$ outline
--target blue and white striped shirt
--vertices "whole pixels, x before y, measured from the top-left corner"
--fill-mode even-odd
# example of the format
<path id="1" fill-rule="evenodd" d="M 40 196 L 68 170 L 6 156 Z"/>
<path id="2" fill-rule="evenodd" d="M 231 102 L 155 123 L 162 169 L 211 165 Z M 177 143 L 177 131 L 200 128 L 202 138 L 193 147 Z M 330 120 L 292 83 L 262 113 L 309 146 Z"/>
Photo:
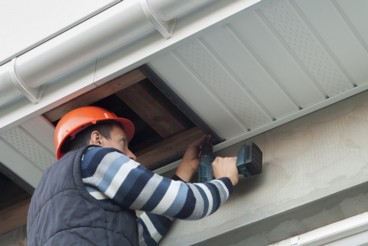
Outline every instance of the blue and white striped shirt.
<path id="1" fill-rule="evenodd" d="M 107 199 L 111 199 L 126 209 L 146 211 L 137 219 L 141 245 L 156 245 L 167 232 L 172 224 L 173 218 L 177 218 L 189 220 L 199 219 L 209 215 L 216 211 L 222 203 L 226 201 L 233 187 L 229 178 L 223 178 L 204 183 L 198 183 L 192 184 L 166 178 L 154 173 L 130 158 L 113 148 L 105 148 L 93 146 L 87 149 L 82 158 L 81 163 L 81 167 L 82 179 L 90 195 L 99 200 Z"/>

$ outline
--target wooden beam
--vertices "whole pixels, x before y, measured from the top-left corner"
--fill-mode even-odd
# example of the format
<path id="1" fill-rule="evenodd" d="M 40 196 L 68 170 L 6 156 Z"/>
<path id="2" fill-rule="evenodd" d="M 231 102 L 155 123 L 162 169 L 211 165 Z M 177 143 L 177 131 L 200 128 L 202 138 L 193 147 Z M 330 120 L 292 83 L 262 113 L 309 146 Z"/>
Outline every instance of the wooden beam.
<path id="1" fill-rule="evenodd" d="M 165 102 L 161 100 L 160 95 L 157 95 L 150 91 L 140 83 L 138 83 L 115 94 L 149 125 L 162 137 L 165 138 L 187 129 L 187 125 L 178 115 L 175 109 L 170 104 Z"/>
<path id="2" fill-rule="evenodd" d="M 78 97 L 73 99 L 62 105 L 61 105 L 46 113 L 44 115 L 51 123 L 59 119 L 66 113 L 73 109 L 83 106 L 89 105 L 93 103 L 111 95 L 117 92 L 141 81 L 147 78 L 140 70 L 136 69 L 115 79 L 100 86 Z"/>
<path id="3" fill-rule="evenodd" d="M 0 211 L 0 235 L 15 229 L 22 226 L 26 224 L 27 220 L 27 216 L 30 200 L 30 198 L 29 198 L 6 208 L 1 210 Z"/>
<path id="4" fill-rule="evenodd" d="M 157 144 L 136 153 L 137 161 L 148 168 L 152 168 L 156 167 L 157 163 L 162 162 L 162 160 L 169 159 L 174 156 L 183 154 L 189 144 L 201 137 L 203 133 L 199 128 L 195 127 L 188 130 L 182 132 L 176 135 L 166 139 Z"/>

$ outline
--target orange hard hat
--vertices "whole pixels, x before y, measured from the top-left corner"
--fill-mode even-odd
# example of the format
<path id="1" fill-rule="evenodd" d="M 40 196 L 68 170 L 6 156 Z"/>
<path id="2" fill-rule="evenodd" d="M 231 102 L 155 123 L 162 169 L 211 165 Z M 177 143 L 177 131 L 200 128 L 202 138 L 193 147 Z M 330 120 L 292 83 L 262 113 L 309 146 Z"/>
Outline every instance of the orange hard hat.
<path id="1" fill-rule="evenodd" d="M 59 121 L 56 126 L 54 134 L 54 143 L 56 147 L 56 158 L 60 159 L 64 153 L 61 152 L 62 146 L 68 138 L 74 136 L 85 128 L 98 122 L 104 121 L 111 120 L 119 122 L 122 126 L 125 133 L 129 141 L 133 138 L 135 130 L 134 124 L 129 120 L 125 118 L 121 118 L 116 116 L 116 114 L 105 109 L 99 107 L 93 106 L 85 106 L 73 110 L 64 115 Z"/>

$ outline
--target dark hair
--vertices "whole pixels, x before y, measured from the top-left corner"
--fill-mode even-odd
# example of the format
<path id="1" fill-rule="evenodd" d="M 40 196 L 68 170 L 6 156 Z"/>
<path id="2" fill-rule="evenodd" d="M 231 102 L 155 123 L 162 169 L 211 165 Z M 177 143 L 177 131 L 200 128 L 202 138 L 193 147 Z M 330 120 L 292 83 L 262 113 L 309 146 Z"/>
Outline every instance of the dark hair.
<path id="1" fill-rule="evenodd" d="M 87 127 L 78 133 L 73 137 L 67 139 L 64 143 L 61 148 L 61 152 L 64 154 L 70 151 L 78 149 L 85 146 L 89 144 L 90 136 L 91 138 L 91 133 L 94 131 L 98 131 L 101 135 L 107 139 L 111 139 L 111 137 L 110 133 L 113 128 L 113 126 L 117 126 L 122 127 L 121 124 L 115 121 L 101 121 Z"/>

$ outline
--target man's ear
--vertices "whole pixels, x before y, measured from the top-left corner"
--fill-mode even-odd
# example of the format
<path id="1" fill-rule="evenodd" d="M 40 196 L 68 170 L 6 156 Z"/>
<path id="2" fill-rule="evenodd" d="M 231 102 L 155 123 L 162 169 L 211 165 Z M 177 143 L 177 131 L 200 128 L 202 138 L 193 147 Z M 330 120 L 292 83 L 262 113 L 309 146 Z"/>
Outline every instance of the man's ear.
<path id="1" fill-rule="evenodd" d="M 89 144 L 102 146 L 101 138 L 102 138 L 101 134 L 97 131 L 94 131 L 91 133 L 90 140 Z"/>

